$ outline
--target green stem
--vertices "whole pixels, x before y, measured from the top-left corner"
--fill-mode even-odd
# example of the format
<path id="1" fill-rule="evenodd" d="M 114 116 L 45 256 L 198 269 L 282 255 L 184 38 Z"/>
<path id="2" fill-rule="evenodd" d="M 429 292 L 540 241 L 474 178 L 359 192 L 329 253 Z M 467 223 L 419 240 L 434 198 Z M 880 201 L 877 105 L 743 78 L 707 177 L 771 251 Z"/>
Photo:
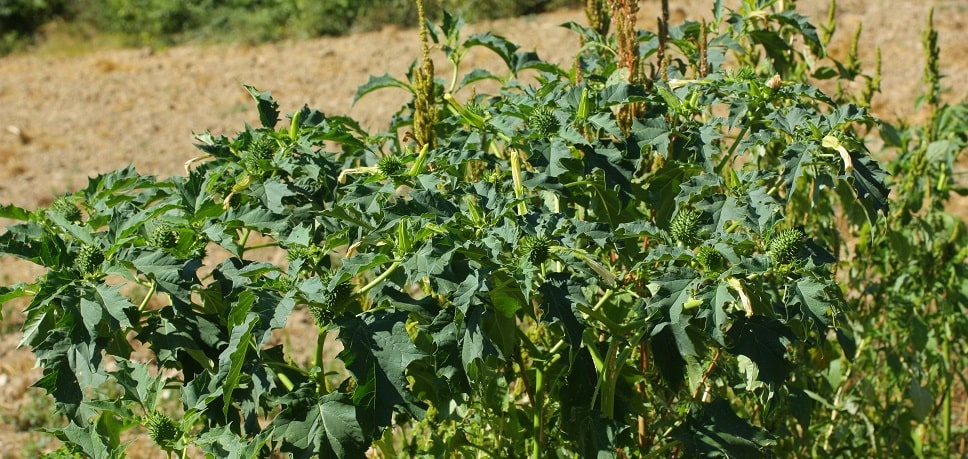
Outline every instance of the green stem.
<path id="1" fill-rule="evenodd" d="M 148 289 L 143 299 L 140 303 L 138 307 L 139 313 L 143 312 L 146 308 L 147 304 L 154 295 L 157 289 L 157 283 L 152 279 L 151 283 L 149 284 Z"/>
<path id="2" fill-rule="evenodd" d="M 601 394 L 602 415 L 607 419 L 614 419 L 614 413 L 615 391 L 617 380 L 617 367 L 618 341 L 613 339 L 610 343 L 603 371 L 598 384 L 605 383 Z"/>
<path id="3" fill-rule="evenodd" d="M 513 148 L 510 151 L 510 160 L 511 170 L 514 187 L 515 198 L 519 200 L 523 198 L 524 190 L 521 166 L 520 152 Z M 518 203 L 517 208 L 518 215 L 523 216 L 527 214 L 527 205 L 522 201 Z"/>
<path id="4" fill-rule="evenodd" d="M 447 93 L 452 93 L 456 87 L 457 83 L 458 83 L 459 67 L 461 59 L 459 57 L 456 59 L 451 59 L 451 63 L 453 64 L 453 70 L 449 87 Z"/>
<path id="5" fill-rule="evenodd" d="M 725 167 L 727 163 L 732 157 L 742 140 L 745 136 L 749 129 L 751 123 L 745 125 L 735 139 L 729 150 L 724 158 L 720 162 L 716 167 L 716 171 L 721 173 Z"/>
<path id="6" fill-rule="evenodd" d="M 239 255 L 241 259 L 248 249 L 246 246 L 247 241 L 251 234 L 251 229 L 246 228 L 241 237 L 239 243 L 240 249 L 240 253 Z"/>
<path id="7" fill-rule="evenodd" d="M 402 263 L 402 261 L 398 260 L 392 263 L 385 271 L 375 278 L 369 283 L 361 288 L 359 291 L 360 295 L 364 293 L 375 287 L 388 278 Z"/>
<path id="8" fill-rule="evenodd" d="M 322 391 L 322 393 L 329 393 L 330 391 L 326 378 L 326 374 L 323 368 L 324 352 L 326 336 L 326 332 L 323 330 L 319 330 L 317 337 L 317 341 L 315 349 L 313 366 L 319 369 L 316 375 L 317 391 Z"/>
<path id="9" fill-rule="evenodd" d="M 947 371 L 947 382 L 944 394 L 942 409 L 943 409 L 942 419 L 943 425 L 943 442 L 945 450 L 944 457 L 951 457 L 951 441 L 952 426 L 951 422 L 952 416 L 952 400 L 951 393 L 954 380 L 951 365 L 951 354 L 950 343 L 953 338 L 952 336 L 950 323 L 947 319 L 944 324 L 946 337 L 942 344 L 942 350 L 945 367 Z M 950 313 L 945 317 L 951 317 Z"/>
<path id="10" fill-rule="evenodd" d="M 271 242 L 269 243 L 259 244 L 247 247 L 246 250 L 253 250 L 272 247 L 276 247 L 279 245 L 278 242 Z"/>
<path id="11" fill-rule="evenodd" d="M 534 366 L 535 370 L 535 385 L 534 389 L 535 395 L 533 411 L 533 428 L 536 433 L 532 451 L 532 459 L 540 459 L 542 446 L 544 445 L 543 401 L 544 393 L 544 372 L 539 363 Z"/>
<path id="12" fill-rule="evenodd" d="M 420 174 L 424 169 L 424 164 L 428 155 L 429 149 L 429 143 L 422 146 L 420 151 L 417 157 L 414 161 L 408 173 L 409 177 L 414 177 Z"/>

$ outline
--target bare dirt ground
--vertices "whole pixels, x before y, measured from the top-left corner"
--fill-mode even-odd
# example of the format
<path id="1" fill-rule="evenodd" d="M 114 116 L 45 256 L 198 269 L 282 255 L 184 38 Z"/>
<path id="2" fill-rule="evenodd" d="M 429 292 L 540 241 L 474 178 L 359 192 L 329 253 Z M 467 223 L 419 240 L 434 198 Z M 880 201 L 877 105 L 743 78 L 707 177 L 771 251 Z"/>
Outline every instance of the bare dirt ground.
<path id="1" fill-rule="evenodd" d="M 388 73 L 401 78 L 420 51 L 417 35 L 413 30 L 387 29 L 344 37 L 276 43 L 258 46 L 234 45 L 176 47 L 162 50 L 130 49 L 99 51 L 67 56 L 41 48 L 35 53 L 0 58 L 0 203 L 30 208 L 48 204 L 55 195 L 85 186 L 88 177 L 133 164 L 140 172 L 165 176 L 183 173 L 183 163 L 199 153 L 193 146 L 193 133 L 235 134 L 248 122 L 256 125 L 259 116 L 240 82 L 273 92 L 282 113 L 290 113 L 305 104 L 331 114 L 348 114 L 370 127 L 380 128 L 406 99 L 401 91 L 385 90 L 352 104 L 356 88 L 367 81 L 368 75 Z M 844 58 L 857 25 L 864 23 L 859 56 L 872 70 L 875 48 L 881 48 L 884 57 L 883 93 L 874 98 L 873 114 L 888 120 L 917 119 L 914 103 L 922 91 L 923 52 L 920 38 L 931 7 L 935 7 L 935 23 L 940 32 L 941 66 L 949 102 L 962 101 L 968 90 L 968 45 L 964 31 L 968 20 L 968 4 L 960 0 L 840 0 L 838 7 L 838 31 L 830 50 L 837 58 Z M 16 305 L 6 305 L 0 331 L 0 457 L 32 457 L 49 446 L 43 435 L 32 431 L 50 417 L 47 403 L 28 388 L 40 375 L 28 350 L 16 349 L 21 318 Z M 561 10 L 544 15 L 476 24 L 465 30 L 465 35 L 489 29 L 552 61 L 567 65 L 578 48 L 577 36 L 558 25 L 569 21 L 586 22 L 581 10 Z M 673 1 L 672 22 L 710 16 L 710 0 Z M 0 282 L 30 281 L 39 271 L 14 260 L 0 258 Z M 827 18 L 827 1 L 800 1 L 800 11 L 818 25 Z M 498 68 L 496 56 L 480 47 L 465 60 L 466 70 L 476 66 Z M 639 27 L 654 30 L 659 2 L 643 1 Z M 129 450 L 130 457 L 152 457 L 148 451 Z M 955 211 L 968 215 L 963 203 L 955 203 Z M 450 69 L 442 62 L 437 68 L 443 72 Z"/>

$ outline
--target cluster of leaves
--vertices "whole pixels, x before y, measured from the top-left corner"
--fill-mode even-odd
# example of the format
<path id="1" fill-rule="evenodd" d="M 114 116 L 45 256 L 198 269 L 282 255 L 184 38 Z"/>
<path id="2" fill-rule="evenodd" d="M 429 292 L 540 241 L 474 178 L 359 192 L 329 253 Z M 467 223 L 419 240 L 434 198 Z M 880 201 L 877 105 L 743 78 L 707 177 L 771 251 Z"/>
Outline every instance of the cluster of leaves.
<path id="1" fill-rule="evenodd" d="M 644 59 L 661 54 L 666 60 L 641 83 L 632 83 L 613 53 L 617 38 L 574 23 L 567 24 L 586 45 L 567 70 L 488 32 L 461 38 L 461 21 L 447 14 L 423 36 L 437 43 L 454 67 L 453 77 L 418 97 L 414 78 L 374 77 L 358 91 L 357 98 L 388 87 L 415 93 L 384 132 L 369 133 L 353 120 L 304 107 L 283 123 L 271 94 L 246 86 L 258 106 L 260 127 L 248 126 L 234 137 L 199 135 L 203 153 L 182 176 L 160 180 L 125 169 L 92 178 L 87 188 L 60 199 L 49 209 L 0 208 L 0 216 L 20 221 L 0 235 L 0 252 L 29 260 L 49 269 L 37 282 L 0 288 L 0 301 L 29 296 L 22 345 L 32 347 L 45 373 L 37 384 L 53 396 L 70 425 L 52 431 L 72 451 L 99 458 L 123 455 L 122 431 L 142 427 L 167 452 L 200 450 L 212 457 L 258 457 L 277 450 L 298 457 L 361 457 L 369 448 L 384 456 L 442 453 L 581 457 L 822 455 L 886 451 L 862 441 L 845 387 L 832 374 L 869 350 L 846 315 L 847 297 L 876 315 L 878 301 L 895 301 L 899 287 L 918 265 L 885 243 L 885 222 L 896 231 L 908 231 L 911 214 L 888 211 L 886 175 L 868 155 L 862 134 L 877 123 L 861 106 L 808 85 L 802 52 L 785 45 L 796 35 L 821 59 L 824 42 L 803 16 L 750 0 L 734 12 L 715 2 L 712 22 L 669 26 L 663 35 L 640 30 L 634 46 Z M 857 252 L 894 271 L 877 273 L 880 290 L 840 285 L 838 275 L 861 268 L 836 262 L 846 243 L 830 230 L 840 214 L 868 234 Z M 272 333 L 305 308 L 319 327 L 313 362 L 297 362 Z M 462 57 L 480 47 L 495 52 L 508 66 L 505 75 L 477 69 L 461 74 Z M 423 100 L 434 103 L 433 142 L 418 144 L 408 134 Z M 965 144 L 950 122 L 923 150 L 953 157 Z M 346 372 L 333 379 L 322 356 L 327 333 L 336 334 Z M 962 228 L 933 256 L 946 258 L 964 237 L 963 226 L 939 217 L 943 227 Z M 251 251 L 269 246 L 286 251 L 286 264 L 263 262 Z M 468 90 L 481 80 L 496 80 L 501 88 L 488 94 Z M 737 52 L 747 65 L 734 71 L 723 63 Z M 632 103 L 641 109 L 626 124 L 619 115 Z M 160 403 L 163 390 L 176 394 L 177 408 Z M 938 305 L 954 293 L 932 289 Z M 941 285 L 961 271 L 935 273 Z M 938 123 L 964 112 L 950 108 Z M 899 148 L 916 141 L 899 137 Z"/>

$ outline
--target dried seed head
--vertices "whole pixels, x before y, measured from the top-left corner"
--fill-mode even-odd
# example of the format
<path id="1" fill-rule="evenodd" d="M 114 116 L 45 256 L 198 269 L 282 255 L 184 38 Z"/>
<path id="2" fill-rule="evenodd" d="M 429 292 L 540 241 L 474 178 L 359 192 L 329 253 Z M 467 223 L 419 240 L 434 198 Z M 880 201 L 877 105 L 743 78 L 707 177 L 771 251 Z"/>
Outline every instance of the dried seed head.
<path id="1" fill-rule="evenodd" d="M 780 74 L 775 74 L 766 82 L 766 86 L 770 88 L 771 90 L 776 91 L 781 87 L 782 81 Z"/>

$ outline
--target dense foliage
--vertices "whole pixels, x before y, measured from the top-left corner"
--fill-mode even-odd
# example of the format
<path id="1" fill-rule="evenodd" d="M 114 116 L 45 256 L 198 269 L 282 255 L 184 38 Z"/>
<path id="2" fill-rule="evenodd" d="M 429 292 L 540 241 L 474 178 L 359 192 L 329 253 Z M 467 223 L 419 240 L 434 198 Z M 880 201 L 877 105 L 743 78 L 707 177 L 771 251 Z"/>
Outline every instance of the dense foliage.
<path id="1" fill-rule="evenodd" d="M 186 166 L 187 175 L 161 180 L 127 168 L 102 175 L 45 209 L 0 208 L 0 216 L 19 221 L 0 235 L 0 251 L 45 266 L 48 272 L 34 282 L 0 288 L 0 301 L 29 296 L 22 345 L 32 347 L 45 373 L 37 385 L 51 394 L 70 423 L 50 431 L 66 444 L 57 454 L 120 458 L 132 433 L 146 434 L 168 453 L 250 458 L 278 451 L 297 457 L 421 457 L 447 454 L 463 457 L 897 457 L 953 455 L 964 432 L 952 427 L 953 393 L 964 393 L 965 309 L 968 303 L 966 226 L 945 211 L 958 157 L 968 141 L 968 105 L 946 106 L 929 90 L 932 118 L 925 126 L 891 126 L 866 113 L 880 77 L 863 74 L 855 57 L 839 63 L 824 55 L 834 21 L 818 30 L 804 16 L 766 0 L 747 0 L 734 12 L 715 1 L 711 23 L 661 24 L 657 33 L 636 29 L 634 1 L 587 2 L 591 26 L 568 24 L 585 46 L 566 69 L 489 32 L 462 38 L 460 19 L 445 13 L 439 27 L 420 20 L 424 51 L 406 77 L 372 76 L 356 97 L 391 88 L 414 94 L 383 132 L 367 132 L 354 120 L 305 107 L 283 119 L 271 95 L 249 86 L 260 120 L 233 136 L 198 135 L 202 155 Z M 279 340 L 280 329 L 305 309 L 320 331 L 309 343 Z M 460 67 L 466 53 L 490 50 L 508 65 L 504 74 Z M 819 80 L 860 82 L 858 93 L 827 94 L 809 83 Z M 429 44 L 434 42 L 454 68 L 451 79 L 436 79 Z M 866 148 L 876 134 L 897 157 L 882 169 Z M 328 334 L 338 339 L 340 368 L 325 359 Z M 311 362 L 294 359 L 294 350 L 314 345 Z M 939 85 L 937 67 L 927 66 L 928 86 Z M 480 81 L 497 81 L 498 90 L 484 93 Z M 936 57 L 930 25 L 925 47 Z M 285 257 L 258 256 L 268 247 Z"/>
<path id="2" fill-rule="evenodd" d="M 67 11 L 67 0 L 1 0 L 0 5 L 0 55 L 5 54 L 16 48 L 19 44 L 30 37 L 45 23 Z"/>
<path id="3" fill-rule="evenodd" d="M 118 35 L 125 44 L 159 46 L 195 41 L 230 41 L 261 42 L 291 38 L 301 38 L 341 34 L 354 30 L 373 29 L 385 24 L 412 25 L 416 20 L 416 8 L 413 2 L 402 0 L 336 0 L 314 1 L 290 0 L 207 0 L 197 1 L 169 0 L 78 0 L 71 2 L 60 0 L 0 0 L 0 55 L 16 49 L 35 37 L 40 27 L 54 19 L 62 20 L 86 34 L 103 33 Z M 523 1 L 501 0 L 427 0 L 428 12 L 438 12 L 444 8 L 469 20 L 477 20 L 537 13 L 564 6 L 578 6 L 578 0 L 531 0 Z"/>

